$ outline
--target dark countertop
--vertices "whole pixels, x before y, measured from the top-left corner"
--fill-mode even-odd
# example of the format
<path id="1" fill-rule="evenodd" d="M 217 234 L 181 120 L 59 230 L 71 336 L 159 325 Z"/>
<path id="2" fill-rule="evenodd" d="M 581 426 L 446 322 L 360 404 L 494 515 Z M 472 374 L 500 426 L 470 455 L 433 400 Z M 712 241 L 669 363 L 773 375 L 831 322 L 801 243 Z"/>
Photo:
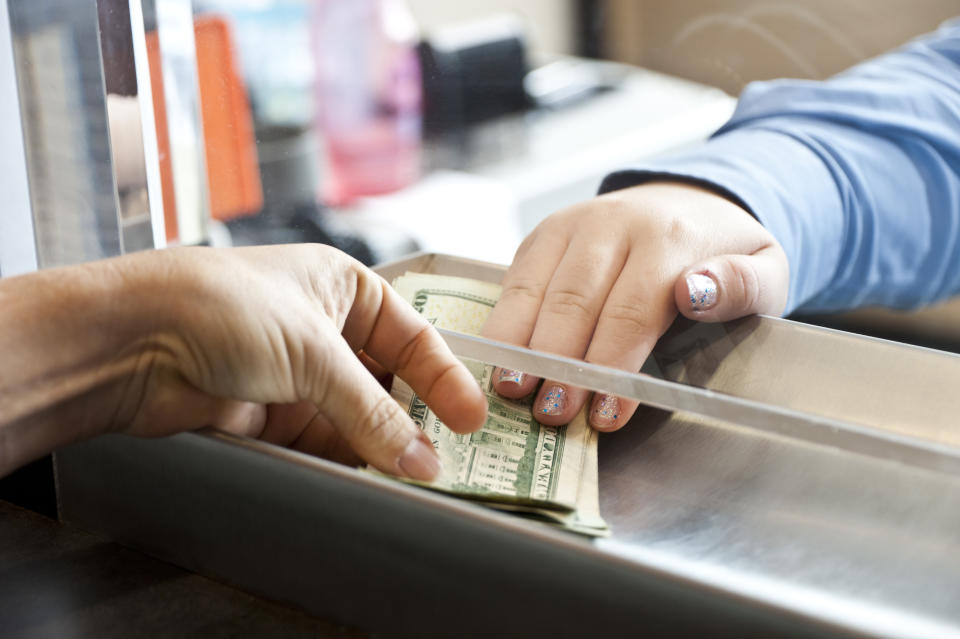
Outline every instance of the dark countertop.
<path id="1" fill-rule="evenodd" d="M 209 638 L 263 636 L 290 638 L 303 637 L 321 638 L 362 637 L 362 633 L 308 616 L 300 611 L 259 598 L 87 533 L 0 500 L 0 637 L 95 637 L 99 639 L 176 636 Z"/>

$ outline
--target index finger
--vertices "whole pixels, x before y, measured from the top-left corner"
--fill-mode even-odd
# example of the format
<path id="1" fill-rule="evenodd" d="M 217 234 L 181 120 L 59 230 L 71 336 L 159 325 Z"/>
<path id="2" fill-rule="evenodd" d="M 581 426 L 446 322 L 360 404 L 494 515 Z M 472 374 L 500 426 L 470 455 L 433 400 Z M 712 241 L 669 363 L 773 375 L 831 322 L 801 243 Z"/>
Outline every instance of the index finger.
<path id="1" fill-rule="evenodd" d="M 362 348 L 369 356 L 406 381 L 448 427 L 456 432 L 471 432 L 481 427 L 486 418 L 487 401 L 477 382 L 463 364 L 458 361 L 436 330 L 381 278 L 375 276 L 375 281 L 366 282 L 367 291 L 359 287 L 354 309 L 362 309 L 361 315 L 367 314 L 367 321 L 374 314 L 371 328 L 365 336 L 359 336 L 363 344 L 351 344 L 356 348 Z M 352 309 L 344 329 L 345 334 L 354 327 L 348 325 L 359 319 Z M 379 303 L 369 298 L 379 296 Z"/>
<path id="2" fill-rule="evenodd" d="M 504 277 L 501 296 L 485 323 L 481 333 L 484 337 L 509 343 L 525 346 L 529 345 L 546 291 L 555 271 L 567 249 L 567 242 L 552 233 L 542 232 L 535 235 L 528 246 L 522 246 Z M 503 396 L 513 398 L 524 397 L 534 390 L 539 380 L 516 371 L 497 368 L 494 372 L 494 387 Z"/>
<path id="3" fill-rule="evenodd" d="M 632 372 L 639 371 L 659 338 L 669 327 L 677 313 L 673 292 L 661 273 L 649 269 L 648 256 L 634 254 L 629 258 L 620 278 L 614 284 L 599 316 L 595 331 L 584 359 L 589 362 Z M 639 402 L 597 392 L 592 399 L 589 420 L 593 427 L 603 430 L 615 430 L 623 426 L 637 409 Z"/>

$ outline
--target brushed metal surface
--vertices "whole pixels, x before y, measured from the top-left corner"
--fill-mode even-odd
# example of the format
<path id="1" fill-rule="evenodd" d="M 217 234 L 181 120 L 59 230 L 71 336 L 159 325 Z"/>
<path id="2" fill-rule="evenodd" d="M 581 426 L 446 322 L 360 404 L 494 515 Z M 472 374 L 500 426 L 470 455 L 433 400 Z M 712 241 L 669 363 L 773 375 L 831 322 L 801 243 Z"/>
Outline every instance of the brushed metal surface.
<path id="1" fill-rule="evenodd" d="M 960 355 L 783 320 L 756 316 L 722 324 L 705 324 L 679 320 L 655 347 L 654 356 L 665 378 L 797 410 L 810 412 L 947 445 L 960 445 Z"/>
<path id="2" fill-rule="evenodd" d="M 113 435 L 75 445 L 57 457 L 62 517 L 184 567 L 384 637 L 439 637 L 542 636 L 563 637 L 674 636 L 678 633 L 737 637 L 748 631 L 763 636 L 815 637 L 848 635 L 849 629 L 683 575 L 594 547 L 584 539 L 474 505 L 264 443 L 213 432 L 148 441 Z"/>
<path id="3" fill-rule="evenodd" d="M 602 392 L 637 401 L 646 406 L 667 410 L 687 412 L 710 420 L 736 424 L 769 434 L 786 436 L 801 441 L 831 446 L 847 451 L 910 464 L 918 467 L 953 473 L 960 471 L 960 448 L 906 432 L 899 433 L 883 428 L 850 422 L 843 411 L 832 417 L 816 414 L 817 407 L 804 406 L 804 411 L 755 400 L 738 397 L 725 390 L 734 384 L 713 383 L 724 391 L 698 387 L 686 381 L 664 379 L 655 355 L 644 373 L 631 373 L 471 335 L 467 335 L 440 328 L 439 332 L 453 352 L 460 357 L 495 365 L 597 392 Z M 682 364 L 674 373 L 687 371 Z"/>
<path id="4" fill-rule="evenodd" d="M 79 444 L 56 455 L 62 517 L 187 567 L 387 636 L 423 636 L 539 633 L 560 636 L 627 636 L 689 632 L 728 636 L 751 634 L 797 635 L 960 636 L 960 476 L 949 470 L 934 471 L 807 441 L 802 434 L 777 434 L 686 414 L 645 409 L 622 431 L 600 437 L 601 511 L 612 527 L 612 538 L 590 542 L 511 517 L 265 444 L 210 432 L 145 442 L 116 436 Z M 759 401 L 864 424 L 883 432 L 953 447 L 960 366 L 956 357 L 768 318 L 754 318 L 724 325 L 679 324 L 659 342 L 652 361 L 665 377 Z M 503 267 L 422 254 L 379 270 L 388 279 L 406 270 L 430 270 L 485 279 L 498 279 Z"/>
<path id="5" fill-rule="evenodd" d="M 651 565 L 670 566 L 670 573 L 696 576 L 703 581 L 875 635 L 912 637 L 960 635 L 960 486 L 957 477 L 788 439 L 767 436 L 746 428 L 718 424 L 690 415 L 648 411 L 619 433 L 600 437 L 601 511 L 614 532 L 610 542 L 599 540 L 598 547 Z"/>

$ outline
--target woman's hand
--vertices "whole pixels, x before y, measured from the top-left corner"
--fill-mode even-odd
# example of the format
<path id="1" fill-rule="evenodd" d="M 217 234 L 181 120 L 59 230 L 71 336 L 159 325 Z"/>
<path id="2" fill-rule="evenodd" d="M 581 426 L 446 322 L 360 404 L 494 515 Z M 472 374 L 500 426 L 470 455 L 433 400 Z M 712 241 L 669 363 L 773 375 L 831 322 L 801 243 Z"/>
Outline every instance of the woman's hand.
<path id="1" fill-rule="evenodd" d="M 786 256 L 776 241 L 745 209 L 710 191 L 679 183 L 652 183 L 604 195 L 561 211 L 543 221 L 522 243 L 504 279 L 502 295 L 483 331 L 485 336 L 628 371 L 638 372 L 654 345 L 680 312 L 688 318 L 706 321 L 724 321 L 755 313 L 779 315 L 785 306 L 789 281 Z M 587 400 L 590 392 L 545 380 L 533 405 L 536 418 L 547 425 L 569 423 Z M 638 403 L 598 393 L 592 399 L 588 421 L 599 430 L 615 430 L 627 423 Z M 496 389 L 506 397 L 523 397 L 534 390 L 539 380 L 514 371 L 500 370 L 495 371 Z"/>
<path id="2" fill-rule="evenodd" d="M 13 355 L 0 373 L 0 404 L 11 398 L 6 424 L 0 415 L 1 471 L 67 442 L 110 429 L 150 437 L 211 426 L 346 460 L 361 458 L 384 472 L 428 481 L 439 471 L 439 461 L 430 443 L 374 377 L 388 371 L 403 377 L 451 429 L 463 433 L 480 428 L 486 416 L 486 400 L 470 373 L 456 360 L 437 333 L 377 275 L 337 250 L 317 245 L 231 249 L 186 248 L 152 252 L 10 279 L 0 290 L 23 303 L 13 309 L 0 340 Z M 17 329 L 33 319 L 38 322 L 18 340 Z M 30 344 L 33 335 L 47 335 L 45 340 Z"/>

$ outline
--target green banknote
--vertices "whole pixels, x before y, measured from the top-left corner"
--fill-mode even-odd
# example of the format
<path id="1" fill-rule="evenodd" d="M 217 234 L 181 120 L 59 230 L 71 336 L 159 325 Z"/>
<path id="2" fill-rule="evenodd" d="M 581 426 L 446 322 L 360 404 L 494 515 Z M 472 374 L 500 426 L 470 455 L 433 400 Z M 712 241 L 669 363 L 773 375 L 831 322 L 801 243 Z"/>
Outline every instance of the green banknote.
<path id="1" fill-rule="evenodd" d="M 462 360 L 487 395 L 489 415 L 482 429 L 474 433 L 462 435 L 450 431 L 403 380 L 395 379 L 392 395 L 431 440 L 443 463 L 443 473 L 427 487 L 589 535 L 607 535 L 607 527 L 599 513 L 597 433 L 587 425 L 584 410 L 565 428 L 540 425 L 532 416 L 531 397 L 520 400 L 510 400 L 499 396 L 492 388 L 492 366 L 471 360 Z M 393 282 L 394 288 L 435 326 L 477 335 L 501 293 L 499 285 L 463 278 L 428 274 L 408 273 Z"/>

